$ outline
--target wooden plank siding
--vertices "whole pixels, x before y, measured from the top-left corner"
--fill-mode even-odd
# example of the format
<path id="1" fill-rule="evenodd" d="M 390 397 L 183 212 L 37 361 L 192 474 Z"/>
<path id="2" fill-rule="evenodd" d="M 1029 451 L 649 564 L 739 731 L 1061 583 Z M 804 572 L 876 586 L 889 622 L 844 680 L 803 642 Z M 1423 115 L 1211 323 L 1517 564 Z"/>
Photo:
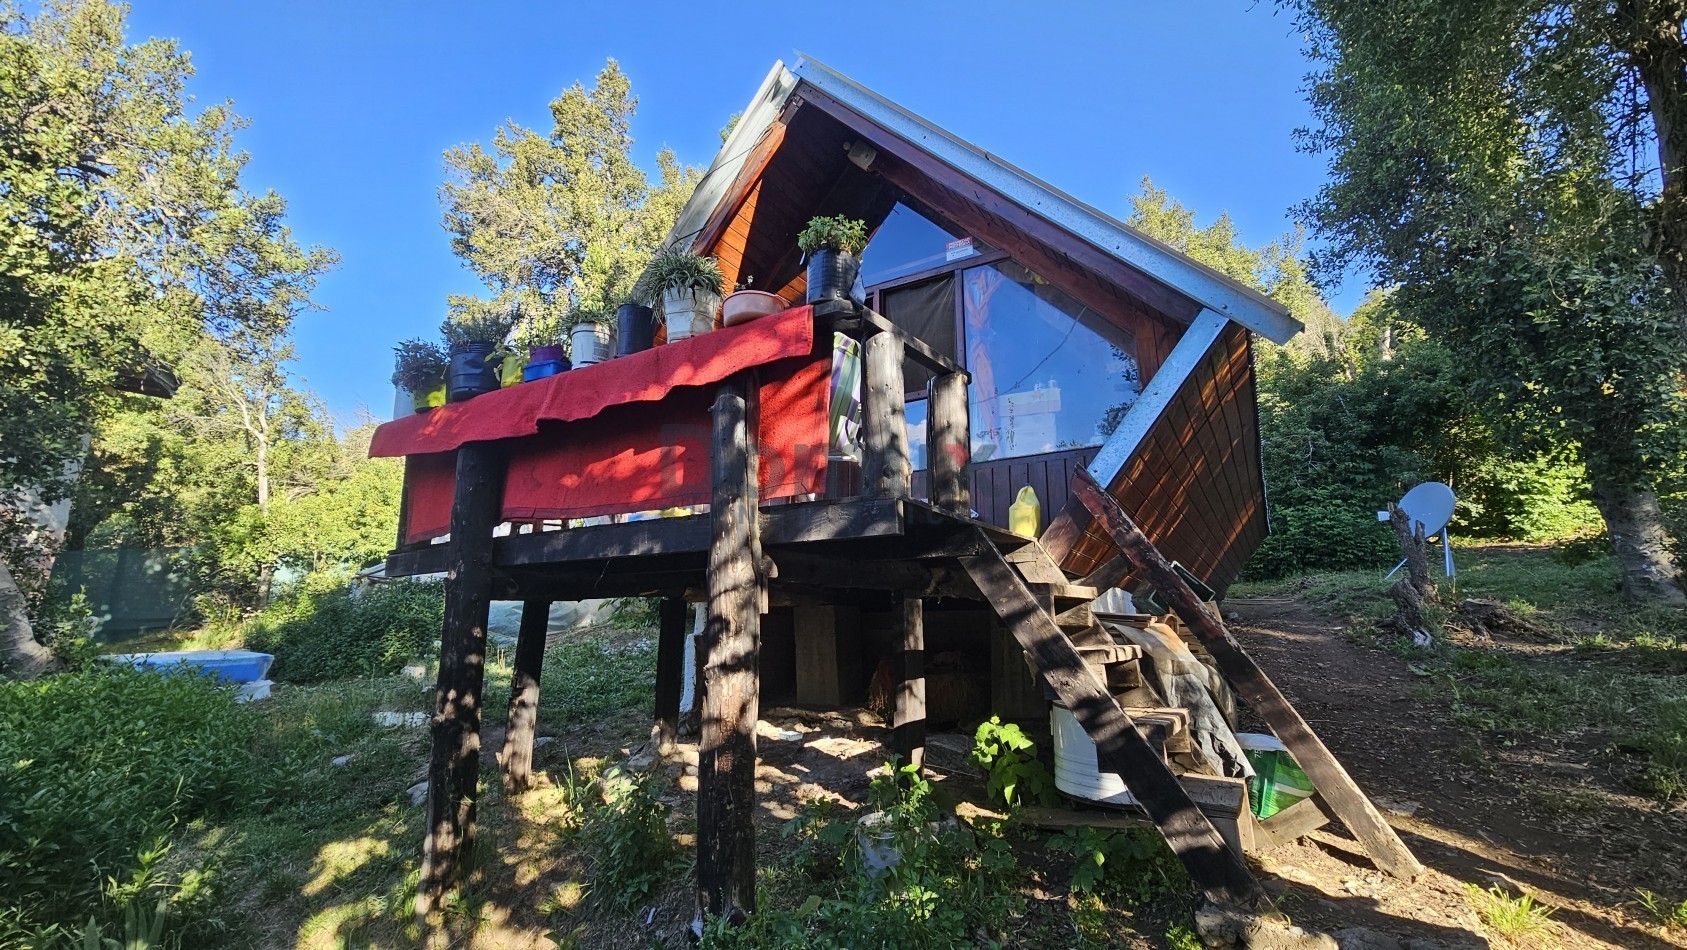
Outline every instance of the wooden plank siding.
<path id="1" fill-rule="evenodd" d="M 1249 331 L 1232 322 L 1198 366 L 1108 488 L 1166 556 L 1179 561 L 1194 574 L 1222 591 L 1240 572 L 1244 562 L 1266 535 L 1266 510 L 1259 487 L 1260 460 L 1255 387 Z M 1081 539 L 1061 565 L 1070 572 L 1084 575 L 1117 553 L 1111 541 L 1097 528 L 1087 526 Z"/>
<path id="2" fill-rule="evenodd" d="M 1007 526 L 1008 510 L 1020 488 L 1028 484 L 1035 488 L 1042 505 L 1042 527 L 1046 528 L 1051 518 L 1066 505 L 1072 477 L 1093 459 L 1100 447 L 1085 448 L 1025 457 L 972 463 L 970 469 L 971 503 L 980 520 L 1003 527 Z M 929 496 L 928 471 L 920 470 L 913 474 L 913 496 L 926 501 Z"/>

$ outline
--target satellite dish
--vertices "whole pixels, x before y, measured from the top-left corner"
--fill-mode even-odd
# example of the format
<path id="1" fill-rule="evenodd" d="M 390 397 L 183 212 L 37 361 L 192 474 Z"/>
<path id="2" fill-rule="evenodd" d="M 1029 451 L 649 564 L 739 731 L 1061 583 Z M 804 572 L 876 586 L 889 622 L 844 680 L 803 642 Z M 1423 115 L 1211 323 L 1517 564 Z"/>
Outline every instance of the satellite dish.
<path id="1" fill-rule="evenodd" d="M 1396 505 L 1406 514 L 1412 527 L 1421 526 L 1425 537 L 1430 539 L 1438 534 L 1442 537 L 1444 569 L 1450 580 L 1456 576 L 1447 527 L 1454 512 L 1455 496 L 1451 488 L 1442 482 L 1424 482 L 1408 490 Z M 1388 511 L 1378 511 L 1378 520 L 1385 522 L 1390 518 Z M 1393 576 L 1406 562 L 1402 561 L 1385 578 Z"/>
<path id="2" fill-rule="evenodd" d="M 1439 482 L 1426 482 L 1413 487 L 1402 497 L 1397 506 L 1406 513 L 1411 521 L 1421 524 L 1426 537 L 1432 537 L 1440 533 L 1450 521 L 1454 511 L 1455 497 L 1451 487 Z"/>

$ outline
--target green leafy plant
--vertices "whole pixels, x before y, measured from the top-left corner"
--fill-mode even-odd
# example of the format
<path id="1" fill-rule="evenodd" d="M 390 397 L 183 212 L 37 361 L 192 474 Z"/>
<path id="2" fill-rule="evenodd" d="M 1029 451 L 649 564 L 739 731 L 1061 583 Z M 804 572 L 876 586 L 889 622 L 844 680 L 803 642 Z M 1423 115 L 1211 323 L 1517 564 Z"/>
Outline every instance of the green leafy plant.
<path id="1" fill-rule="evenodd" d="M 111 915 L 123 904 L 135 905 L 165 884 L 155 866 L 165 849 L 157 843 L 170 829 L 198 819 L 226 816 L 263 793 L 273 773 L 252 752 L 256 716 L 210 678 L 183 672 L 168 675 L 96 663 L 91 668 L 36 681 L 0 681 L 0 881 L 0 929 L 83 931 L 89 908 L 101 907 L 101 926 L 115 927 L 122 923 Z"/>
<path id="2" fill-rule="evenodd" d="M 1049 848 L 1072 855 L 1074 863 L 1069 886 L 1075 894 L 1104 894 L 1111 898 L 1124 898 L 1141 905 L 1186 890 L 1188 881 L 1187 874 L 1158 834 L 1148 831 L 1112 831 L 1081 826 L 1064 830 L 1049 840 Z"/>
<path id="3" fill-rule="evenodd" d="M 1512 895 L 1497 885 L 1485 890 L 1473 884 L 1467 884 L 1466 888 L 1472 904 L 1487 927 L 1496 933 L 1507 937 L 1516 938 L 1540 932 L 1548 927 L 1555 908 L 1538 903 L 1532 894 Z"/>
<path id="4" fill-rule="evenodd" d="M 479 308 L 450 314 L 441 325 L 441 334 L 450 349 L 473 344 L 503 344 L 517 322 L 515 315 L 490 309 Z"/>
<path id="5" fill-rule="evenodd" d="M 670 809 L 659 797 L 659 779 L 652 775 L 633 775 L 614 768 L 602 776 L 603 803 L 589 811 L 580 832 L 587 851 L 593 856 L 590 880 L 593 899 L 623 911 L 648 898 L 673 866 L 674 846 L 666 824 Z"/>
<path id="6" fill-rule="evenodd" d="M 393 673 L 428 649 L 438 636 L 443 622 L 444 598 L 442 582 L 399 581 L 360 587 L 349 585 L 343 577 L 327 576 L 310 580 L 244 625 L 243 634 L 246 646 L 276 655 L 271 675 L 275 680 L 294 683 Z"/>
<path id="7" fill-rule="evenodd" d="M 718 295 L 723 292 L 725 281 L 717 260 L 713 257 L 698 255 L 676 246 L 660 249 L 652 259 L 639 283 L 636 295 L 648 302 L 652 302 L 669 290 L 702 291 Z"/>
<path id="8" fill-rule="evenodd" d="M 1663 927 L 1669 927 L 1687 929 L 1687 899 L 1675 903 L 1647 889 L 1640 889 L 1638 893 L 1640 905 Z"/>
<path id="9" fill-rule="evenodd" d="M 853 219 L 841 216 L 811 218 L 805 229 L 798 235 L 798 246 L 805 256 L 824 249 L 859 255 L 866 245 L 868 236 L 865 222 L 859 219 Z"/>
<path id="10" fill-rule="evenodd" d="M 1011 808 L 1028 801 L 1048 805 L 1054 801 L 1055 792 L 1052 775 L 1036 756 L 1036 745 L 1017 724 L 1002 722 L 998 716 L 992 716 L 989 720 L 980 724 L 975 733 L 973 749 L 968 760 L 988 773 L 988 792 L 991 799 Z"/>
<path id="11" fill-rule="evenodd" d="M 434 342 L 417 338 L 404 341 L 395 347 L 395 368 L 390 380 L 394 385 L 408 392 L 421 393 L 430 390 L 441 382 L 448 366 L 448 357 L 443 347 Z"/>

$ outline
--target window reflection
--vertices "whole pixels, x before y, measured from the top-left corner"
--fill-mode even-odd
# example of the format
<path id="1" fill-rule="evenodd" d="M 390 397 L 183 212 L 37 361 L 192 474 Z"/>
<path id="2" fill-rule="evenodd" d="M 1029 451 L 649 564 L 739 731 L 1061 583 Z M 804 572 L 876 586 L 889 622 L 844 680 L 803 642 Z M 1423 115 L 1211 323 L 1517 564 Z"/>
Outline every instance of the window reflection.
<path id="1" fill-rule="evenodd" d="M 967 270 L 962 275 L 966 364 L 973 378 L 969 389 L 974 461 L 1061 451 L 1100 444 L 1141 393 L 1141 378 L 1134 338 L 1018 264 L 1006 261 Z"/>

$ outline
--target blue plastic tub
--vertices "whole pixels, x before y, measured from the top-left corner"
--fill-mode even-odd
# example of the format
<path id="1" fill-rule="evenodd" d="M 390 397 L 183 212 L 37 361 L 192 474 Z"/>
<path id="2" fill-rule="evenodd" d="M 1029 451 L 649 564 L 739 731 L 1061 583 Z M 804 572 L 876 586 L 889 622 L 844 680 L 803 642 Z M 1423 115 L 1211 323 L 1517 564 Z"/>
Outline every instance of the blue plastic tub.
<path id="1" fill-rule="evenodd" d="M 523 380 L 529 382 L 556 375 L 570 368 L 569 362 L 565 360 L 547 360 L 536 363 L 526 364 L 523 368 Z"/>
<path id="2" fill-rule="evenodd" d="M 263 680 L 274 659 L 273 655 L 245 650 L 199 650 L 113 655 L 105 657 L 106 661 L 124 663 L 139 669 L 189 666 L 214 674 L 224 681 L 234 683 L 253 683 Z"/>

